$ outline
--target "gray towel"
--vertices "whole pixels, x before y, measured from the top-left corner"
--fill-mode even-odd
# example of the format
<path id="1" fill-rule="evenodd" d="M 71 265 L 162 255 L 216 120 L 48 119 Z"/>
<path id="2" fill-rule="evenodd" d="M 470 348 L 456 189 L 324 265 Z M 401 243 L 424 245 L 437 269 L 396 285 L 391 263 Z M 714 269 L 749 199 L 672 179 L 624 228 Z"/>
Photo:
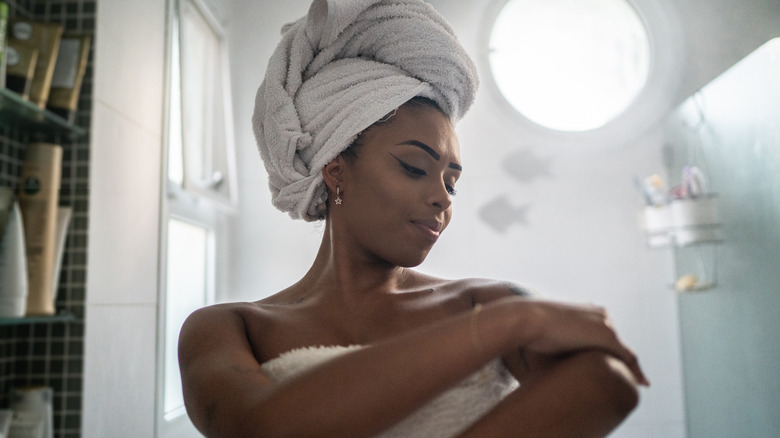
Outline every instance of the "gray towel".
<path id="1" fill-rule="evenodd" d="M 314 0 L 307 16 L 283 27 L 281 41 L 270 59 L 264 80 L 257 92 L 253 120 L 253 128 L 261 156 L 268 172 L 273 204 L 292 217 L 313 221 L 321 218 L 327 196 L 321 173 L 322 168 L 350 145 L 359 133 L 414 96 L 432 98 L 456 123 L 473 103 L 478 85 L 476 67 L 456 38 L 449 24 L 428 4 L 420 0 Z"/>

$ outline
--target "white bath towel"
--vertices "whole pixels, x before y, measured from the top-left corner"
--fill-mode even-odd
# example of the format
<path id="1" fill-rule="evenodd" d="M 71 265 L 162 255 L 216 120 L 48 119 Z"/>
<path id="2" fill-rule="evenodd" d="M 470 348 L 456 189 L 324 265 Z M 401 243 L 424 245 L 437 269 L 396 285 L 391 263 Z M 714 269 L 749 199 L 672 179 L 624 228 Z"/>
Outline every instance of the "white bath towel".
<path id="1" fill-rule="evenodd" d="M 500 359 L 496 359 L 477 372 L 468 377 L 433 399 L 399 423 L 382 433 L 376 438 L 417 438 L 430 437 L 445 438 L 457 436 L 494 407 L 507 395 L 518 387 L 518 383 L 504 366 Z M 278 382 L 293 378 L 322 363 L 353 351 L 371 347 L 351 345 L 353 346 L 324 346 L 300 348 L 285 353 L 262 364 L 262 368 L 273 379 Z"/>
<path id="2" fill-rule="evenodd" d="M 350 145 L 359 133 L 412 97 L 423 96 L 434 100 L 455 122 L 463 116 L 473 102 L 478 84 L 476 67 L 456 38 L 449 24 L 429 5 L 421 0 L 314 0 L 307 16 L 284 26 L 282 40 L 270 59 L 265 77 L 257 93 L 253 118 L 253 127 L 262 159 L 268 172 L 273 204 L 293 217 L 311 221 L 321 218 L 327 196 L 320 170 Z"/>

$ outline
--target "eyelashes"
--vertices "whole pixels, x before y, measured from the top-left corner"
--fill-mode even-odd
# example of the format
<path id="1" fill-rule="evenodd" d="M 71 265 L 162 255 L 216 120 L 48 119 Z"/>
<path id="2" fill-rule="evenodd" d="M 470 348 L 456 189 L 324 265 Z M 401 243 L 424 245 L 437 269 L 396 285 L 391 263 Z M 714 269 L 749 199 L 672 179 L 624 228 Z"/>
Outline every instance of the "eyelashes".
<path id="1" fill-rule="evenodd" d="M 395 158 L 404 170 L 406 172 L 411 176 L 415 178 L 420 178 L 428 175 L 424 170 L 410 165 L 392 154 L 389 154 Z M 456 189 L 452 186 L 448 184 L 445 184 L 445 188 L 450 196 L 455 196 L 457 193 Z"/>

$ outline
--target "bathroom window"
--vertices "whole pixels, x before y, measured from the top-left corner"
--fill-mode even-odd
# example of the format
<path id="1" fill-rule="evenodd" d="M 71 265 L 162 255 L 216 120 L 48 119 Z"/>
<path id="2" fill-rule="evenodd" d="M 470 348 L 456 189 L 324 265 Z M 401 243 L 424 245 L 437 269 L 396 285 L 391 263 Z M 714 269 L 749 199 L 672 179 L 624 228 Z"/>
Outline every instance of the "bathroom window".
<path id="1" fill-rule="evenodd" d="M 224 34 L 218 22 L 204 5 L 194 0 L 179 0 L 178 19 L 174 24 L 171 57 L 171 122 L 168 170 L 170 183 L 177 188 L 206 199 L 228 209 L 234 207 L 237 201 L 235 170 L 235 159 L 229 76 L 229 66 Z"/>
<path id="2" fill-rule="evenodd" d="M 185 414 L 177 355 L 177 346 L 180 329 L 188 315 L 197 309 L 213 301 L 214 289 L 214 233 L 209 227 L 173 217 L 168 222 L 167 232 L 166 314 L 165 326 L 164 403 L 164 418 L 169 421 Z"/>
<path id="3" fill-rule="evenodd" d="M 165 201 L 163 207 L 161 261 L 158 366 L 158 437 L 195 436 L 196 432 L 185 412 L 177 354 L 179 332 L 185 319 L 194 310 L 213 303 L 224 288 L 228 239 L 228 223 L 237 203 L 235 166 L 228 61 L 224 34 L 210 7 L 214 7 L 214 2 L 205 3 L 200 0 L 168 0 L 169 14 L 168 83 L 166 150 L 167 178 Z"/>
<path id="4" fill-rule="evenodd" d="M 579 132 L 598 129 L 617 117 L 628 108 L 646 84 L 650 70 L 650 43 L 644 24 L 632 6 L 626 0 L 509 0 L 504 5 L 494 23 L 489 39 L 489 62 L 495 84 L 508 103 L 523 116 L 536 124 L 558 131 Z"/>

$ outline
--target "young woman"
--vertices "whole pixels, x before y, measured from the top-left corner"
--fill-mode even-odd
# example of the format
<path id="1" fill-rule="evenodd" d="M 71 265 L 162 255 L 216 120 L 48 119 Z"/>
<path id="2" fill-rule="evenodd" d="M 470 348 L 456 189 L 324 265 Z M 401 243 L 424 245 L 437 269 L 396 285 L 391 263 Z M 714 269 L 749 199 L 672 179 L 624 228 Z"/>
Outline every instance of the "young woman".
<path id="1" fill-rule="evenodd" d="M 281 104 L 273 89 L 273 58 L 256 106 L 255 127 L 277 205 L 298 217 L 323 216 L 325 223 L 321 247 L 308 273 L 289 288 L 256 302 L 220 304 L 193 312 L 182 329 L 179 354 L 186 404 L 191 420 L 208 437 L 276 436 L 521 437 L 585 437 L 606 435 L 628 415 L 638 401 L 636 385 L 647 383 L 632 352 L 620 342 L 603 309 L 544 301 L 531 297 L 516 285 L 480 279 L 444 280 L 410 269 L 420 264 L 450 222 L 456 183 L 464 167 L 452 123 L 470 104 L 462 87 L 455 87 L 455 102 L 418 84 L 402 85 L 417 91 L 410 100 L 406 91 L 389 93 L 406 101 L 365 127 L 330 146 L 350 117 L 361 119 L 376 109 L 339 108 L 335 114 L 307 119 L 305 114 L 322 105 L 322 87 L 307 103 L 305 79 L 298 88 L 278 86 L 290 98 Z M 289 85 L 294 52 L 284 41 L 304 41 L 305 50 L 327 52 L 331 44 L 349 45 L 351 28 L 357 26 L 361 42 L 367 40 L 365 20 L 401 15 L 398 6 L 414 19 L 414 28 L 435 28 L 440 18 L 419 0 L 369 1 L 360 5 L 336 1 L 314 3 L 308 17 L 288 27 L 279 52 L 286 54 L 284 84 Z M 290 133 L 296 156 L 289 153 L 289 141 L 277 141 L 274 124 L 297 112 L 302 133 Z M 302 174 L 300 180 L 285 183 L 285 167 L 273 163 L 283 159 L 305 164 L 286 166 Z M 310 71 L 319 58 L 303 56 L 302 77 L 315 81 L 319 73 Z M 333 93 L 353 93 L 355 80 Z M 421 10 L 436 22 L 420 26 Z M 338 22 L 340 32 L 329 30 L 327 22 Z M 284 104 L 294 105 L 295 111 L 285 111 Z M 428 59 L 441 52 L 426 51 Z M 337 128 L 327 123 L 341 119 Z M 317 166 L 318 155 L 327 163 Z M 332 156 L 320 153 L 330 147 Z"/>

